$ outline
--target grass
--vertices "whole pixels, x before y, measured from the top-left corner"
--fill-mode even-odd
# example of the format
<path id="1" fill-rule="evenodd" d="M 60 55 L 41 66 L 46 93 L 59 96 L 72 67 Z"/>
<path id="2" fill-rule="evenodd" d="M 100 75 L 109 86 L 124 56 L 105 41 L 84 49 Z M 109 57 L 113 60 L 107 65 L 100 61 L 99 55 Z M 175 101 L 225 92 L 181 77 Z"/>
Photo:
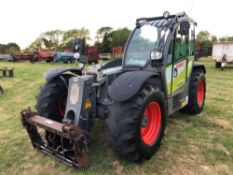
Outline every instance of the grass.
<path id="1" fill-rule="evenodd" d="M 112 153 L 111 149 L 107 145 L 105 125 L 103 121 L 97 120 L 94 128 L 89 151 L 92 167 L 86 170 L 77 171 L 70 168 L 49 157 L 45 156 L 39 152 L 33 149 L 26 133 L 20 122 L 20 111 L 29 106 L 34 108 L 36 96 L 40 86 L 44 84 L 43 73 L 51 68 L 65 66 L 71 66 L 62 64 L 54 65 L 43 63 L 29 64 L 31 63 L 13 63 L 1 62 L 0 67 L 13 67 L 15 70 L 15 77 L 0 79 L 0 83 L 6 92 L 0 99 L 0 175 L 7 174 L 56 174 L 60 175 L 65 174 L 154 174 L 227 174 L 232 174 L 233 170 L 233 104 L 233 67 L 229 68 L 222 72 L 218 69 L 214 69 L 214 62 L 209 58 L 202 58 L 199 62 L 205 64 L 207 71 L 207 90 L 205 107 L 203 112 L 197 116 L 189 116 L 178 112 L 169 117 L 165 135 L 162 145 L 158 152 L 148 161 L 142 164 L 134 164 L 121 159 Z"/>

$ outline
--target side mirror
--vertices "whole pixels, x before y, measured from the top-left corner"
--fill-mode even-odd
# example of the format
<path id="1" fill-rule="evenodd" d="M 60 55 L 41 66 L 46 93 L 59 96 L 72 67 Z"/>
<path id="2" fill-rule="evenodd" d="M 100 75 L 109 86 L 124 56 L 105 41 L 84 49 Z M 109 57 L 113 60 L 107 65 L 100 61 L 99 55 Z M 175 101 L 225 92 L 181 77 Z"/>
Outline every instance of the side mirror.
<path id="1" fill-rule="evenodd" d="M 180 23 L 180 30 L 178 32 L 179 34 L 184 35 L 188 35 L 189 33 L 190 25 L 188 21 L 184 21 Z"/>
<path id="2" fill-rule="evenodd" d="M 162 54 L 161 52 L 157 51 L 152 51 L 150 56 L 152 61 L 159 60 L 161 60 L 163 55 Z"/>

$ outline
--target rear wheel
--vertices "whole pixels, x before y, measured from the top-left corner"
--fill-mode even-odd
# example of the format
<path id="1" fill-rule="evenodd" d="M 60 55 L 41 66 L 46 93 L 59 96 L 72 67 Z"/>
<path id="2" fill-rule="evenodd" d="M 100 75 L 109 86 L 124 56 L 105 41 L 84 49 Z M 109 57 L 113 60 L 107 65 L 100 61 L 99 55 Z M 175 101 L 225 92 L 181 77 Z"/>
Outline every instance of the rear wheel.
<path id="1" fill-rule="evenodd" d="M 110 141 L 113 151 L 119 155 L 129 160 L 133 161 L 140 162 L 151 157 L 154 152 L 159 148 L 161 141 L 164 135 L 165 125 L 166 125 L 164 97 L 162 92 L 158 89 L 154 89 L 150 84 L 146 84 L 136 96 L 129 100 L 121 103 L 114 103 L 110 108 L 110 117 L 106 121 L 108 128 Z"/>
<path id="2" fill-rule="evenodd" d="M 186 112 L 190 114 L 198 114 L 203 110 L 205 99 L 206 88 L 206 84 L 205 75 L 203 71 L 197 70 L 199 71 L 194 71 L 192 74 L 190 82 L 189 95 L 188 105 L 181 110 L 184 112 Z"/>

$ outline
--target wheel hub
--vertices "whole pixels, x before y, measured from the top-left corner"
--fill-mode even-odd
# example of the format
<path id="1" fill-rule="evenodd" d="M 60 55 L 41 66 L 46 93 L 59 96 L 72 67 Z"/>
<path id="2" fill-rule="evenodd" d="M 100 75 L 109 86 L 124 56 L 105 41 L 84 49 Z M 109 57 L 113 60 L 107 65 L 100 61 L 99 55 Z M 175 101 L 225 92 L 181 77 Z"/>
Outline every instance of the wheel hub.
<path id="1" fill-rule="evenodd" d="M 162 121 L 160 105 L 156 102 L 150 102 L 146 108 L 144 112 L 143 117 L 141 123 L 141 138 L 144 143 L 148 145 L 154 144 L 159 135 L 161 127 L 161 123 Z"/>
<path id="2" fill-rule="evenodd" d="M 148 115 L 144 115 L 142 121 L 141 127 L 144 128 L 147 126 L 148 122 Z"/>

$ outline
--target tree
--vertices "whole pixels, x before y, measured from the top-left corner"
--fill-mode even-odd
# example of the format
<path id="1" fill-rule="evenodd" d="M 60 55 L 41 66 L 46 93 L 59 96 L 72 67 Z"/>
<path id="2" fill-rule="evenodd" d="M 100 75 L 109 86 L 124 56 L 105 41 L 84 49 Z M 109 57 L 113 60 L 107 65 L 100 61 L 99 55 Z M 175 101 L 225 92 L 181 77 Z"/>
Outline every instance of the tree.
<path id="1" fill-rule="evenodd" d="M 110 53 L 112 49 L 111 48 L 111 42 L 112 40 L 110 34 L 106 33 L 104 36 L 102 43 L 100 45 L 100 51 L 103 53 Z"/>
<path id="2" fill-rule="evenodd" d="M 220 43 L 221 42 L 223 42 L 227 41 L 227 37 L 223 37 L 219 38 Z"/>
<path id="3" fill-rule="evenodd" d="M 0 53 L 5 54 L 7 49 L 7 48 L 5 44 L 0 44 Z"/>
<path id="4" fill-rule="evenodd" d="M 121 28 L 123 29 L 119 29 L 112 32 L 111 35 L 112 40 L 111 45 L 112 49 L 113 47 L 117 47 L 121 46 L 124 47 L 126 43 L 131 32 L 132 31 L 127 28 Z"/>
<path id="5" fill-rule="evenodd" d="M 76 29 L 72 29 L 67 31 L 64 33 L 64 35 L 62 41 L 63 44 L 71 42 L 71 40 L 75 39 L 73 38 L 78 38 L 80 35 L 80 30 Z"/>
<path id="6" fill-rule="evenodd" d="M 113 29 L 111 27 L 107 26 L 103 27 L 101 27 L 101 28 L 97 30 L 97 33 L 95 39 L 96 39 L 95 44 L 97 46 L 100 48 L 100 52 L 106 53 L 111 52 L 111 33 Z"/>
<path id="7" fill-rule="evenodd" d="M 101 27 L 97 32 L 95 45 L 100 46 L 100 51 L 105 53 L 112 52 L 112 48 L 114 47 L 118 47 L 120 46 L 124 47 L 131 32 L 132 31 L 127 28 L 118 29 L 113 31 L 114 30 L 110 27 Z"/>
<path id="8" fill-rule="evenodd" d="M 19 48 L 18 44 L 14 43 L 9 43 L 6 45 L 8 52 L 8 54 L 13 55 L 14 55 L 18 52 L 20 51 L 20 46 Z"/>
<path id="9" fill-rule="evenodd" d="M 229 36 L 227 39 L 227 41 L 233 41 L 233 36 Z"/>
<path id="10" fill-rule="evenodd" d="M 209 32 L 207 31 L 200 31 L 197 36 L 197 41 L 201 43 L 202 42 L 209 41 L 211 36 Z"/>
<path id="11" fill-rule="evenodd" d="M 62 40 L 62 43 L 59 48 L 61 49 L 72 48 L 73 40 L 76 38 L 78 38 L 82 40 L 82 53 L 84 53 L 86 45 L 86 41 L 90 39 L 90 32 L 89 30 L 85 28 L 80 28 L 82 29 L 72 29 L 65 32 Z"/>
<path id="12" fill-rule="evenodd" d="M 86 43 L 87 42 L 85 41 L 90 39 L 90 34 L 89 30 L 85 28 L 80 28 L 82 29 L 72 29 L 67 31 L 55 30 L 48 31 L 43 33 L 24 50 L 29 51 L 37 50 L 41 48 L 45 48 L 51 50 L 57 50 L 72 49 L 73 39 L 78 38 L 82 39 L 82 45 L 83 51 L 81 52 L 84 52 Z"/>
<path id="13" fill-rule="evenodd" d="M 217 36 L 213 35 L 211 37 L 211 42 L 217 42 L 218 40 Z"/>
<path id="14" fill-rule="evenodd" d="M 100 43 L 103 42 L 104 37 L 105 35 L 109 35 L 112 31 L 113 29 L 111 27 L 107 26 L 103 27 L 101 27 L 101 28 L 97 30 L 97 33 L 95 39 L 96 37 L 96 43 Z"/>
<path id="15" fill-rule="evenodd" d="M 211 55 L 212 51 L 212 46 L 213 42 L 212 42 L 210 33 L 207 31 L 200 31 L 197 36 L 197 42 L 201 43 L 200 44 L 200 48 L 201 46 L 200 51 L 202 56 L 207 56 Z"/>
<path id="16" fill-rule="evenodd" d="M 44 41 L 43 38 L 39 37 L 29 45 L 25 50 L 26 52 L 30 52 L 41 49 L 41 47 L 42 49 L 44 45 Z"/>
<path id="17" fill-rule="evenodd" d="M 90 39 L 89 35 L 90 37 L 90 31 L 87 29 L 83 27 L 80 29 L 80 38 L 82 39 L 89 40 Z"/>
<path id="18" fill-rule="evenodd" d="M 6 44 L 0 44 L 0 53 L 8 54 L 13 55 L 15 55 L 18 51 L 19 53 L 20 49 L 19 45 L 13 42 Z"/>
<path id="19" fill-rule="evenodd" d="M 58 48 L 61 43 L 64 33 L 64 31 L 58 30 L 52 30 L 41 34 L 40 38 L 43 40 L 43 45 L 44 43 L 45 47 L 49 49 L 49 50 Z"/>
<path id="20" fill-rule="evenodd" d="M 218 40 L 220 41 L 223 42 L 229 41 L 233 41 L 233 36 L 224 36 L 226 37 L 222 37 Z"/>

